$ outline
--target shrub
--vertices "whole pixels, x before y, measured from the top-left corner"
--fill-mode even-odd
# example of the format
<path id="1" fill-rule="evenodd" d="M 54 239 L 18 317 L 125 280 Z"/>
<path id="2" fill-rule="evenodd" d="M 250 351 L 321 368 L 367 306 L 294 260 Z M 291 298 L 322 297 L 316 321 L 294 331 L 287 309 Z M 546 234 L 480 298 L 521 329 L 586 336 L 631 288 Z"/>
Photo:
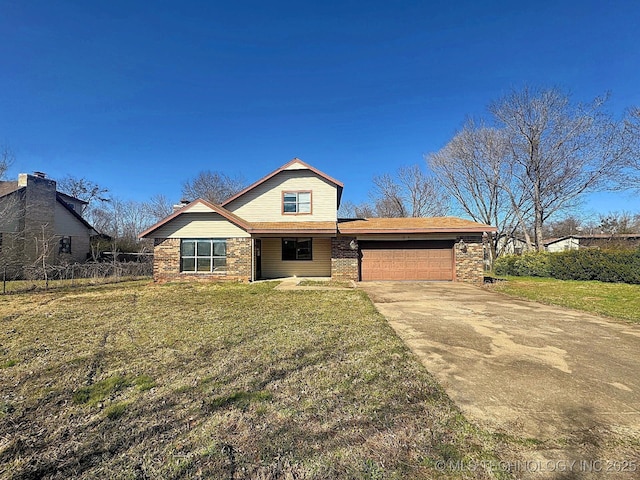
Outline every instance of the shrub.
<path id="1" fill-rule="evenodd" d="M 640 283 L 640 249 L 632 250 L 590 250 L 567 251 L 555 254 L 551 257 L 551 275 L 555 278 L 577 280 L 596 280 L 604 282 L 620 282 L 636 284 Z"/>
<path id="2" fill-rule="evenodd" d="M 496 274 L 501 275 L 528 276 L 546 277 L 550 276 L 549 263 L 549 258 L 550 254 L 545 252 L 531 252 L 521 255 L 508 255 L 500 257 L 496 260 L 494 267 Z"/>
<path id="3" fill-rule="evenodd" d="M 635 284 L 640 284 L 640 248 L 633 250 L 603 250 L 593 249 L 573 250 L 555 253 L 528 253 L 520 256 L 514 255 L 509 255 L 498 258 L 495 264 L 495 272 L 499 275 L 551 277 L 563 280 L 595 280 L 605 282 L 617 282 Z"/>

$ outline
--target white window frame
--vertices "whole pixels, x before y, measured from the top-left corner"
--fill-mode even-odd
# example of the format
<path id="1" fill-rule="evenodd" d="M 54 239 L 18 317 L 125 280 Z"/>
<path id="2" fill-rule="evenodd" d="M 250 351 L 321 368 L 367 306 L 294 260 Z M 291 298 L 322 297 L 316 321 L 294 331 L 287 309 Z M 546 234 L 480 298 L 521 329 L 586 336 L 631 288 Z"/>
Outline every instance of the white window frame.
<path id="1" fill-rule="evenodd" d="M 283 191 L 282 196 L 282 213 L 285 215 L 308 215 L 312 214 L 312 191 L 308 190 L 302 191 Z M 294 211 L 287 211 L 287 206 L 294 208 Z M 308 196 L 308 200 L 303 197 Z"/>

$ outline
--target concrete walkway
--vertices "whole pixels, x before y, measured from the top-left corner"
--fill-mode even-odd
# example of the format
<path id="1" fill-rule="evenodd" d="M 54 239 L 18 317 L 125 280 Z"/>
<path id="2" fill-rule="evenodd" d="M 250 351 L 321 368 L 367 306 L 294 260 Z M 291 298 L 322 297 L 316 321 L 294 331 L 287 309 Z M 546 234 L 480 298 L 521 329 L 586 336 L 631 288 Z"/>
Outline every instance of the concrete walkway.
<path id="1" fill-rule="evenodd" d="M 434 374 L 468 418 L 492 430 L 541 440 L 564 438 L 579 439 L 580 435 L 608 432 L 636 438 L 640 435 L 640 326 L 625 323 L 567 309 L 512 299 L 482 288 L 457 283 L 363 282 L 358 286 L 366 291 L 400 336 L 419 357 L 430 372 Z"/>

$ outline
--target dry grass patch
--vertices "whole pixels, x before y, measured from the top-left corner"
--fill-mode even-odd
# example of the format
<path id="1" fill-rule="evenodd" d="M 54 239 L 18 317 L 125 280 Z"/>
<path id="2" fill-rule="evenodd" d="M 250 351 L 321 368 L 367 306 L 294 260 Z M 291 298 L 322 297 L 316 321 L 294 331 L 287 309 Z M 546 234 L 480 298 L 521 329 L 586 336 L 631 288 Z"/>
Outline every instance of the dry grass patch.
<path id="1" fill-rule="evenodd" d="M 249 285 L 181 284 L 153 285 L 134 283 L 0 297 L 0 327 L 4 336 L 0 348 L 0 384 L 0 477 L 5 478 L 135 478 L 306 479 L 503 478 L 505 474 L 489 469 L 440 471 L 438 461 L 494 461 L 502 440 L 470 426 L 432 378 L 397 337 L 361 291 L 275 291 L 273 283 Z"/>
<path id="2" fill-rule="evenodd" d="M 350 281 L 346 280 L 316 280 L 304 279 L 297 284 L 300 286 L 327 287 L 338 288 L 354 288 L 354 283 Z"/>

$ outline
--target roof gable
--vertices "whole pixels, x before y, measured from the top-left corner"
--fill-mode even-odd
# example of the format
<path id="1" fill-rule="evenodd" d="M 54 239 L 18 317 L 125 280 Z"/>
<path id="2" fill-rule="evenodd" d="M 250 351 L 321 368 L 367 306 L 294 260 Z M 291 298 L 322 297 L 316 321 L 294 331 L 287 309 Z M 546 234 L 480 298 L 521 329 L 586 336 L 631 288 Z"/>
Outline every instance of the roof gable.
<path id="1" fill-rule="evenodd" d="M 328 182 L 336 186 L 338 191 L 338 206 L 339 206 L 343 188 L 344 187 L 343 183 L 329 176 L 296 157 L 286 164 L 277 169 L 249 186 L 220 204 L 223 207 L 272 178 L 278 174 L 286 170 L 307 170 L 311 171 Z"/>
<path id="2" fill-rule="evenodd" d="M 172 214 L 149 228 L 140 234 L 138 238 L 144 238 L 182 214 L 195 213 L 216 213 L 243 230 L 247 232 L 250 228 L 250 224 L 236 215 L 230 212 L 221 206 L 213 204 L 202 199 L 197 199 L 176 211 Z"/>
<path id="3" fill-rule="evenodd" d="M 94 232 L 98 233 L 93 227 L 93 226 L 86 221 L 80 214 L 65 201 L 65 197 L 69 197 L 65 194 L 57 192 L 56 197 L 57 202 L 63 206 L 74 218 L 80 222 L 86 227 Z M 75 198 L 74 196 L 70 198 Z"/>

